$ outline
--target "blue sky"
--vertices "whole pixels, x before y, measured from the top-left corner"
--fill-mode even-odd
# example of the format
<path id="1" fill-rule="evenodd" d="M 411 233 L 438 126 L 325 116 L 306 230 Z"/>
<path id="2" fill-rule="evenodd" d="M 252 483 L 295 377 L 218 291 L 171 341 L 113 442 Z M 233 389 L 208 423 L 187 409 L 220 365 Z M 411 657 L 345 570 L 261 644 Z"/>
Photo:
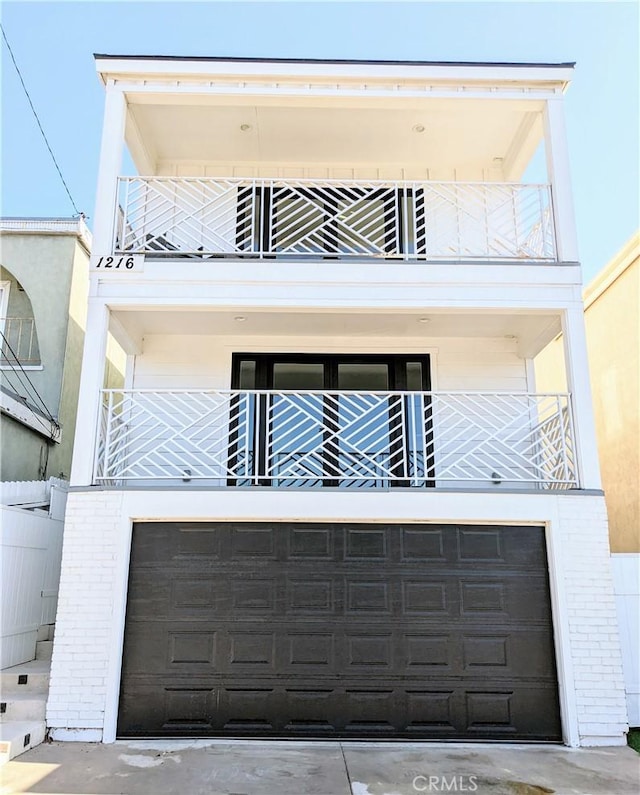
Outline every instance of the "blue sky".
<path id="1" fill-rule="evenodd" d="M 575 78 L 565 98 L 580 250 L 587 282 L 617 252 L 639 226 L 639 5 L 635 2 L 359 2 L 292 2 L 60 2 L 4 2 L 1 7 L 2 23 L 38 113 L 78 208 L 90 216 L 93 212 L 104 94 L 95 72 L 92 53 L 387 59 L 494 61 L 577 61 Z M 3 43 L 2 48 L 2 120 L 0 213 L 6 216 L 68 216 L 74 212 L 48 154 Z"/>

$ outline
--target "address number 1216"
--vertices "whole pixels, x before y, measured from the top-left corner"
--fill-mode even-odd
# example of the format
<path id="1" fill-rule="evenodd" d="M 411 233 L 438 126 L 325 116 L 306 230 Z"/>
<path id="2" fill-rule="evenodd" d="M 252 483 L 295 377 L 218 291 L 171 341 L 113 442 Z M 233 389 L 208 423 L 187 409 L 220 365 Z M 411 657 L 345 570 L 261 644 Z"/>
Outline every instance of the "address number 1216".
<path id="1" fill-rule="evenodd" d="M 124 257 L 102 256 L 97 261 L 94 268 L 101 269 L 118 269 L 122 268 L 130 270 L 133 269 L 135 264 L 133 256 Z"/>

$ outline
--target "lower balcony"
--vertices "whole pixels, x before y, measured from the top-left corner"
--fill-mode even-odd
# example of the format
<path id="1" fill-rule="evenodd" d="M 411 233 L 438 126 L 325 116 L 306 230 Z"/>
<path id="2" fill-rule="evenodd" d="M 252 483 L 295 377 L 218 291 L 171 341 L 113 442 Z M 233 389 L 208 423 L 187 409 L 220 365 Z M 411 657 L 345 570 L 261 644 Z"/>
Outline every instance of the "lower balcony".
<path id="1" fill-rule="evenodd" d="M 268 487 L 282 489 L 326 487 L 364 489 L 449 487 L 467 489 L 568 489 L 578 487 L 570 396 L 565 394 L 515 392 L 305 391 L 213 390 L 135 390 L 104 390 L 94 474 L 95 484 L 125 488 L 148 486 L 231 488 Z"/>

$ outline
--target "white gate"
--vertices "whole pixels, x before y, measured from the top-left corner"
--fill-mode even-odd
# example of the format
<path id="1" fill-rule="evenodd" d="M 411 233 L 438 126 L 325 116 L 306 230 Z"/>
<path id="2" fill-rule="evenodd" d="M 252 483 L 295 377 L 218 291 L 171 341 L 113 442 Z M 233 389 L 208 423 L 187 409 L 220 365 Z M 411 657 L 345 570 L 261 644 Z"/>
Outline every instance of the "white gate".
<path id="1" fill-rule="evenodd" d="M 38 626 L 55 622 L 62 547 L 64 510 L 66 501 L 66 490 L 64 482 L 52 479 L 48 482 L 2 483 L 2 504 L 0 508 L 1 599 L 0 618 L 0 668 L 5 668 L 34 659 Z"/>

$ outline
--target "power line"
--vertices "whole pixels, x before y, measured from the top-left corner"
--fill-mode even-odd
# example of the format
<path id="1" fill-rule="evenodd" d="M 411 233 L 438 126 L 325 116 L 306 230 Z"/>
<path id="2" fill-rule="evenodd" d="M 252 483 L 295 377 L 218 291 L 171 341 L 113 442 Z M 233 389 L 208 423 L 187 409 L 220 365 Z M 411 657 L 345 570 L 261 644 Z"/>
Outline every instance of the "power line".
<path id="1" fill-rule="evenodd" d="M 53 152 L 47 138 L 26 86 L 3 27 L 4 26 L 0 25 L 0 30 L 19 78 L 21 84 L 39 128 L 48 150 L 68 196 L 77 216 L 81 214 L 75 203 Z"/>
<path id="2" fill-rule="evenodd" d="M 52 434 L 51 428 L 51 424 L 47 424 L 36 410 L 26 402 L 26 398 L 23 398 L 20 394 L 20 385 L 14 384 L 9 376 L 9 371 L 3 371 L 3 376 L 18 398 L 22 399 L 27 407 L 31 410 L 31 414 L 42 427 L 46 433 L 47 436 L 54 440 L 55 438 L 55 430 Z"/>
<path id="3" fill-rule="evenodd" d="M 12 370 L 3 370 L 3 376 L 14 390 L 17 395 L 21 397 L 21 392 L 25 391 L 28 393 L 23 399 L 34 398 L 33 392 L 35 389 L 31 380 L 27 378 L 26 385 L 19 372 L 15 367 L 11 366 Z M 46 419 L 54 426 L 59 427 L 57 422 L 48 409 L 43 403 L 43 410 L 35 404 L 30 407 L 34 409 Z M 17 384 L 12 381 L 9 373 L 13 373 L 17 378 Z M 34 390 L 30 393 L 30 387 Z"/>
<path id="4" fill-rule="evenodd" d="M 40 405 L 50 420 L 55 421 L 51 413 L 27 373 L 24 369 L 20 361 L 4 333 L 0 331 L 0 336 L 3 342 L 2 349 L 9 365 L 27 390 L 31 387 L 32 391 Z M 12 355 L 15 365 L 6 355 L 7 351 Z M 26 385 L 24 382 L 26 379 Z"/>
<path id="5" fill-rule="evenodd" d="M 8 351 L 15 361 L 15 364 L 11 363 L 7 357 L 12 371 L 17 377 L 21 387 L 26 390 L 28 395 L 30 388 L 32 394 L 28 396 L 33 399 L 35 395 L 37 411 L 42 411 L 37 405 L 39 401 L 45 416 L 53 425 L 58 431 L 60 427 L 59 424 L 52 414 L 38 391 L 26 372 L 12 347 L 3 332 L 0 332 L 3 343 L 2 347 L 4 352 Z M 8 371 L 4 371 L 5 376 L 15 390 L 15 386 L 8 377 Z M 18 389 L 15 394 L 19 394 Z"/>

